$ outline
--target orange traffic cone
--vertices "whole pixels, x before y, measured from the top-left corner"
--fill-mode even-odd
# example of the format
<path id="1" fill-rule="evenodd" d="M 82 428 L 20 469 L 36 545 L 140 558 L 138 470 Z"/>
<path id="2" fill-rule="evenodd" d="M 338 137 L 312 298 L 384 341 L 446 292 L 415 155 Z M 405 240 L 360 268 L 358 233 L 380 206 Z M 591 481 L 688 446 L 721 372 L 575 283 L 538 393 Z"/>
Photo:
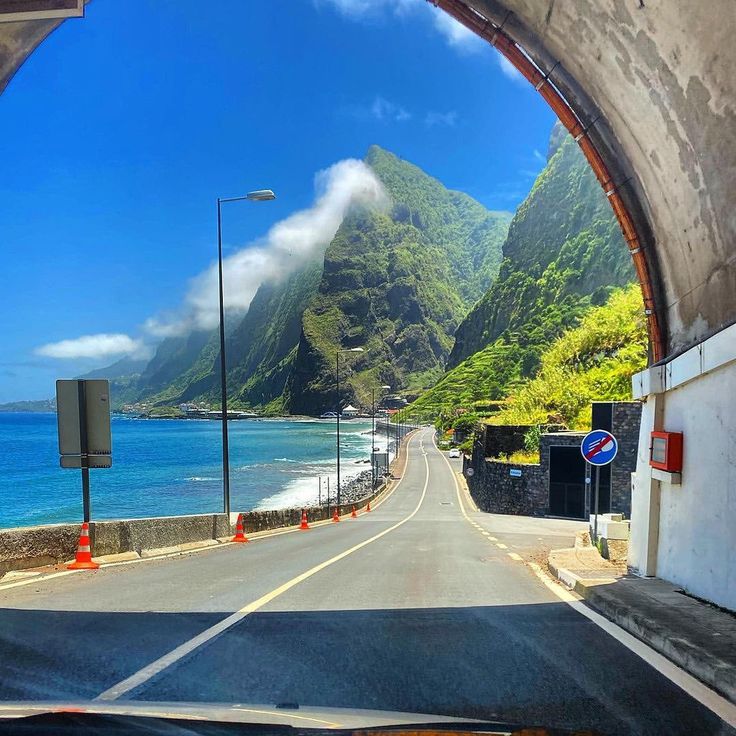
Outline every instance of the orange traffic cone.
<path id="1" fill-rule="evenodd" d="M 77 551 L 75 557 L 75 561 L 67 565 L 67 569 L 95 569 L 99 568 L 99 564 L 92 561 L 91 554 L 91 550 L 89 534 L 89 524 L 84 522 L 81 528 Z"/>
<path id="2" fill-rule="evenodd" d="M 370 503 L 370 501 L 369 500 L 365 509 L 366 512 L 371 512 Z"/>
<path id="3" fill-rule="evenodd" d="M 300 526 L 300 530 L 309 530 L 310 528 L 308 524 L 307 515 L 305 510 L 302 510 L 301 522 Z"/>
<path id="4" fill-rule="evenodd" d="M 352 507 L 351 518 L 357 518 L 357 515 L 356 510 L 354 504 Z"/>
<path id="5" fill-rule="evenodd" d="M 246 543 L 249 541 L 244 533 L 243 514 L 239 513 L 237 520 L 236 527 L 236 535 L 232 538 L 232 542 L 242 543 Z"/>
<path id="6" fill-rule="evenodd" d="M 333 522 L 340 522 L 340 520 L 337 507 L 335 507 L 332 519 Z"/>

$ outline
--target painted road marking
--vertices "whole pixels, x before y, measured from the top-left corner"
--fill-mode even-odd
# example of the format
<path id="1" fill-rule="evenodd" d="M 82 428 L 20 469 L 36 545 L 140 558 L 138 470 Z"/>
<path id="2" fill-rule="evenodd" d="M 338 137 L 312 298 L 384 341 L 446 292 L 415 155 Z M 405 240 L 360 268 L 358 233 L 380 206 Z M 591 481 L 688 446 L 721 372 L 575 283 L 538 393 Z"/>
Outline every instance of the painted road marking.
<path id="1" fill-rule="evenodd" d="M 295 577 L 227 617 L 120 682 L 98 695 L 94 700 L 115 700 L 137 688 L 197 649 L 211 641 L 250 615 L 299 584 L 321 571 L 390 533 L 411 520 L 419 511 L 426 495 L 429 482 L 429 466 L 426 453 L 423 453 L 426 473 L 423 489 L 419 500 L 414 510 L 402 520 L 370 538 L 315 566 Z M 424 450 L 423 441 L 420 439 L 420 448 Z"/>
<path id="2" fill-rule="evenodd" d="M 482 531 L 481 533 L 485 536 L 490 537 L 490 533 L 486 531 Z"/>
<path id="3" fill-rule="evenodd" d="M 635 654 L 642 658 L 656 670 L 731 726 L 736 728 L 736 706 L 724 698 L 650 647 L 614 623 L 590 608 L 559 583 L 551 578 L 539 565 L 533 562 L 527 562 L 529 566 L 546 587 L 560 599 L 601 628 Z"/>
<path id="4" fill-rule="evenodd" d="M 490 536 L 489 535 L 488 540 L 493 542 L 497 542 L 499 540 L 496 537 Z"/>
<path id="5" fill-rule="evenodd" d="M 530 561 L 526 563 L 549 590 L 579 613 L 594 623 L 672 682 L 731 726 L 736 728 L 736 706 L 638 639 L 590 608 L 547 574 L 538 564 Z M 459 505 L 463 514 L 468 521 L 473 523 L 465 511 L 457 478 L 453 472 Z M 451 471 L 452 468 L 444 455 L 440 452 Z"/>
<path id="6" fill-rule="evenodd" d="M 497 541 L 496 546 L 501 549 L 506 549 L 508 548 L 506 544 L 498 542 Z"/>
<path id="7" fill-rule="evenodd" d="M 522 560 L 521 556 L 514 552 L 511 552 L 507 553 L 510 558 L 516 561 L 522 561 Z"/>

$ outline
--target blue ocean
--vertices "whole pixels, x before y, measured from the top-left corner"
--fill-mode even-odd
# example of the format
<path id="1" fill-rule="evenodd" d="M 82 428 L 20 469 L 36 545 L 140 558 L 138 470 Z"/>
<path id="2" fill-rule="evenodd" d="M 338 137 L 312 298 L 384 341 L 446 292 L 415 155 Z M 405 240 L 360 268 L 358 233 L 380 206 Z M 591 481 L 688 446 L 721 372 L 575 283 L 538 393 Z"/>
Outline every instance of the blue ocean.
<path id="1" fill-rule="evenodd" d="M 92 519 L 106 519 L 217 512 L 222 511 L 221 449 L 221 425 L 218 421 L 146 419 L 112 416 L 113 468 L 90 470 Z M 333 495 L 336 477 L 335 456 L 336 429 L 334 420 L 306 420 L 261 419 L 230 421 L 231 497 L 233 511 L 306 505 L 317 501 L 320 475 L 322 499 L 326 494 L 328 476 Z M 0 413 L 0 528 L 74 521 L 82 519 L 80 470 L 60 469 L 55 413 Z M 341 422 L 341 476 L 344 481 L 369 467 L 371 421 L 357 419 Z M 385 437 L 376 436 L 376 445 L 385 450 Z"/>

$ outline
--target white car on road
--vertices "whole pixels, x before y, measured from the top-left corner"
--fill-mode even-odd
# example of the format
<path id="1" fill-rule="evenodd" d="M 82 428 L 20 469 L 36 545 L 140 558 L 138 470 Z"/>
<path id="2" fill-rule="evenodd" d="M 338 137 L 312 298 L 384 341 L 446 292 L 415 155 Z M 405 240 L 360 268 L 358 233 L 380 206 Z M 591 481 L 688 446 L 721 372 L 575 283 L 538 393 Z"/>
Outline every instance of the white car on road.
<path id="1" fill-rule="evenodd" d="M 460 456 L 460 450 L 457 448 L 451 448 L 449 452 L 449 458 L 459 458 Z"/>

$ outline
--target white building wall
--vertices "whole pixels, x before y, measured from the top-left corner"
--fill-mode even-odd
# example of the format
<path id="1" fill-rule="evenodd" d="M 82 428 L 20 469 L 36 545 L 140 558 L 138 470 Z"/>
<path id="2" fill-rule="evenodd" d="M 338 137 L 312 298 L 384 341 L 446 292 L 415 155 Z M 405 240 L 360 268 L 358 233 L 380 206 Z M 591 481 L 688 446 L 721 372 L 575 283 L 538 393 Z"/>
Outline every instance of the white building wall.
<path id="1" fill-rule="evenodd" d="M 644 391 L 664 391 L 648 394 L 643 408 L 638 463 L 632 500 L 632 525 L 629 564 L 643 574 L 655 575 L 681 586 L 688 592 L 736 611 L 736 338 L 736 330 L 730 329 L 676 359 L 665 368 L 660 386 L 658 376 L 643 381 Z M 680 485 L 653 479 L 649 465 L 649 433 L 654 429 L 683 432 L 683 467 Z M 729 337 L 730 351 L 723 350 Z"/>
<path id="2" fill-rule="evenodd" d="M 684 586 L 688 591 L 736 611 L 736 363 L 726 367 L 702 377 L 667 394 L 664 408 L 664 426 L 667 431 L 680 431 L 684 432 L 682 486 L 660 483 L 660 513 L 657 575 Z"/>

